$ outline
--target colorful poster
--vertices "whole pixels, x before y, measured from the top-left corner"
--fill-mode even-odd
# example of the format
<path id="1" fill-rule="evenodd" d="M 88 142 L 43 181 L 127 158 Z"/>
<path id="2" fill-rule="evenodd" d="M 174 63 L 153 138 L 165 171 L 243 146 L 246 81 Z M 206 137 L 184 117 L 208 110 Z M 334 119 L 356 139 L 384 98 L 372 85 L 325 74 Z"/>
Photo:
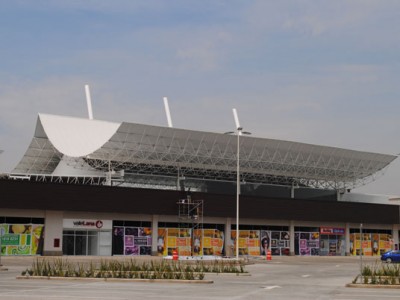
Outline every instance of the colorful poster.
<path id="1" fill-rule="evenodd" d="M 361 245 L 362 247 L 362 251 L 364 256 L 379 256 L 387 251 L 391 250 L 392 246 L 390 243 L 390 239 L 393 237 L 389 234 L 369 233 L 362 233 L 362 242 L 361 244 L 360 233 L 351 233 L 350 236 L 350 255 L 360 255 Z"/>
<path id="2" fill-rule="evenodd" d="M 200 229 L 196 229 L 198 230 L 194 230 L 193 239 L 193 255 L 196 256 L 203 255 L 203 248 L 206 242 L 206 238 L 203 234 L 202 230 Z M 208 246 L 209 246 L 208 242 L 207 245 Z M 211 242 L 210 243 L 211 245 Z"/>
<path id="3" fill-rule="evenodd" d="M 151 234 L 151 228 L 147 227 L 118 226 L 113 228 L 113 239 L 112 246 L 114 255 L 151 255 L 151 247 L 152 243 Z"/>
<path id="4" fill-rule="evenodd" d="M 319 232 L 296 232 L 296 238 L 295 238 L 298 243 L 299 247 L 299 255 L 304 256 L 318 256 L 320 252 L 320 247 Z"/>
<path id="5" fill-rule="evenodd" d="M 157 248 L 157 252 L 159 256 L 166 256 L 167 254 L 167 229 L 165 228 L 159 228 L 158 231 Z"/>
<path id="6" fill-rule="evenodd" d="M 281 236 L 280 232 L 276 232 L 275 230 L 274 232 L 262 230 L 260 232 L 260 255 L 267 255 L 267 251 L 270 250 L 272 255 L 281 255 L 279 247 L 284 245 L 285 244 L 279 242 L 281 242 Z"/>
<path id="7" fill-rule="evenodd" d="M 276 241 L 274 241 L 274 245 L 272 245 L 270 235 L 271 237 L 271 235 L 270 231 L 268 231 L 262 230 L 260 233 L 260 239 L 261 237 L 260 246 L 260 255 L 267 255 L 267 251 L 272 248 L 272 246 L 276 247 Z"/>
<path id="8" fill-rule="evenodd" d="M 223 232 L 216 229 L 195 229 L 193 230 L 189 228 L 159 228 L 158 241 L 158 254 L 161 256 L 172 255 L 173 250 L 177 250 L 179 256 L 191 256 L 214 255 L 220 256 L 223 252 L 224 240 L 224 236 Z"/>
<path id="9" fill-rule="evenodd" d="M 177 250 L 179 256 L 191 256 L 191 230 L 187 228 L 159 228 L 158 235 L 158 254 L 161 256 L 172 255 L 173 251 Z"/>
<path id="10" fill-rule="evenodd" d="M 40 240 L 42 236 L 43 225 L 35 224 L 0 224 L 1 251 L 1 255 L 36 255 L 38 251 L 39 245 Z"/>
<path id="11" fill-rule="evenodd" d="M 259 256 L 261 251 L 260 246 L 260 231 L 258 230 L 240 230 L 239 233 L 239 255 L 246 255 Z M 231 244 L 233 247 L 233 252 L 235 256 L 236 254 L 236 241 L 237 243 L 236 234 L 236 230 L 232 230 L 231 233 Z"/>
<path id="12" fill-rule="evenodd" d="M 33 255 L 38 254 L 39 248 L 40 248 L 41 252 L 43 249 L 43 242 L 44 236 L 43 238 L 44 232 L 44 227 L 43 225 L 33 224 L 32 226 L 31 245 L 31 254 Z"/>
<path id="13" fill-rule="evenodd" d="M 270 232 L 271 240 L 271 254 L 274 255 L 289 255 L 290 251 L 290 236 L 288 231 L 272 231 Z"/>

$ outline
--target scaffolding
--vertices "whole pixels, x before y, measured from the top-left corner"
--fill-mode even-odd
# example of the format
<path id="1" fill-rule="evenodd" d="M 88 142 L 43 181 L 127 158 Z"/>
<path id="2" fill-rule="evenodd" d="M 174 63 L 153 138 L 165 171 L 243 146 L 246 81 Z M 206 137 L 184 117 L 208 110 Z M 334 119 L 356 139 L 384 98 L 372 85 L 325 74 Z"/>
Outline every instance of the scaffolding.
<path id="1" fill-rule="evenodd" d="M 193 200 L 189 194 L 186 199 L 181 199 L 177 202 L 178 208 L 179 229 L 186 229 L 190 230 L 191 234 L 191 254 L 194 255 L 200 253 L 201 242 L 203 239 L 203 218 L 204 200 Z"/>

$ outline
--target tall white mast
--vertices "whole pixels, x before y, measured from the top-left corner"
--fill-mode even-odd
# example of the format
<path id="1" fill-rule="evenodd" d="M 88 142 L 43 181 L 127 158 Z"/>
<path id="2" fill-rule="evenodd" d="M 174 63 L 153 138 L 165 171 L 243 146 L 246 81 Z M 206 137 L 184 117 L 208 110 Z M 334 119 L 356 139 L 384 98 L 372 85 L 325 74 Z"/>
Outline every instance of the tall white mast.
<path id="1" fill-rule="evenodd" d="M 173 127 L 170 111 L 167 97 L 163 97 L 164 105 L 166 113 L 168 125 L 168 127 L 172 128 Z"/>
<path id="2" fill-rule="evenodd" d="M 87 105 L 88 111 L 88 115 L 90 120 L 93 120 L 93 115 L 91 99 L 89 87 L 89 85 L 85 85 L 85 90 Z"/>
<path id="3" fill-rule="evenodd" d="M 236 108 L 231 109 L 233 110 L 233 114 L 235 122 L 236 128 L 237 129 L 241 128 L 237 112 Z M 238 131 L 239 135 L 243 135 L 242 134 L 241 130 Z"/>

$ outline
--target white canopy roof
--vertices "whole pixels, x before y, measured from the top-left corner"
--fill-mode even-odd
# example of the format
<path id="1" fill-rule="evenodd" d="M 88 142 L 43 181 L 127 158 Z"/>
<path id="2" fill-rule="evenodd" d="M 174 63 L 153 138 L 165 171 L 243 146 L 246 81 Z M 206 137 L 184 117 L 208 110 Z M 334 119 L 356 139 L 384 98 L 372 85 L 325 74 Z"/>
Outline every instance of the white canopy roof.
<path id="1" fill-rule="evenodd" d="M 104 172 L 110 168 L 138 174 L 147 174 L 169 176 L 182 176 L 212 180 L 221 180 L 234 181 L 236 174 L 237 137 L 223 134 L 130 123 L 119 123 L 40 114 L 37 123 L 35 135 L 29 148 L 14 172 L 21 174 L 52 174 L 63 157 L 63 164 L 69 160 L 74 168 Z M 240 136 L 240 168 L 241 180 L 256 183 L 269 183 L 329 188 L 353 187 L 368 179 L 373 179 L 373 175 L 388 165 L 398 156 L 352 150 L 279 140 Z M 56 172 L 60 174 L 60 167 Z"/>

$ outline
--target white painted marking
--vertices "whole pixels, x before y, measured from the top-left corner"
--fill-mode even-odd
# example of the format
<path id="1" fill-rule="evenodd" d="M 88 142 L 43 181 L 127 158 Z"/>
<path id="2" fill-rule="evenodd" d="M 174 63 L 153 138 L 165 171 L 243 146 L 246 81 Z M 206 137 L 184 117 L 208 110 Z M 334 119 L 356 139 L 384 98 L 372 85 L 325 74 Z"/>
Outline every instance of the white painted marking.
<path id="1" fill-rule="evenodd" d="M 303 275 L 300 277 L 307 278 L 311 276 L 312 275 L 305 274 L 307 275 Z"/>
<path id="2" fill-rule="evenodd" d="M 275 288 L 281 288 L 281 286 L 266 286 L 268 287 L 264 287 L 264 289 L 269 290 L 271 290 Z"/>

